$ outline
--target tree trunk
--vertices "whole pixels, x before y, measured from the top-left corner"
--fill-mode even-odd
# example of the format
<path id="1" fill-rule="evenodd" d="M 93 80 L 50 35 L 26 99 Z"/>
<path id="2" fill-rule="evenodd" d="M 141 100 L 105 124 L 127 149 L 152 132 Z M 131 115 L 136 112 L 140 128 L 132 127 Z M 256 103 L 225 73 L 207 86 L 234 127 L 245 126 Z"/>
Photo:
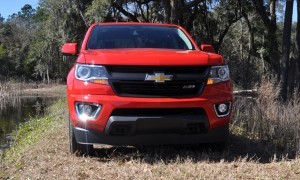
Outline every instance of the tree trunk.
<path id="1" fill-rule="evenodd" d="M 49 71 L 48 65 L 46 71 L 47 79 L 47 84 L 50 84 Z"/>
<path id="2" fill-rule="evenodd" d="M 42 73 L 43 83 L 45 83 L 45 73 Z"/>
<path id="3" fill-rule="evenodd" d="M 288 85 L 289 89 L 289 90 L 288 94 L 291 95 L 287 98 L 293 97 L 295 90 L 295 84 L 296 86 L 295 82 L 296 84 L 295 78 L 297 74 L 297 70 L 296 63 L 294 58 L 291 58 L 290 61 L 290 66 L 289 64 L 290 68 L 289 77 L 290 77 Z"/>
<path id="4" fill-rule="evenodd" d="M 197 3 L 194 7 L 193 13 L 192 13 L 187 22 L 185 25 L 185 29 L 190 33 L 192 31 L 193 27 L 193 23 L 196 18 L 198 15 L 198 5 Z"/>
<path id="5" fill-rule="evenodd" d="M 276 0 L 271 0 L 270 3 L 269 7 L 271 19 L 271 23 L 276 23 Z"/>
<path id="6" fill-rule="evenodd" d="M 288 96 L 287 92 L 288 88 L 289 62 L 289 58 L 291 42 L 291 28 L 292 24 L 293 4 L 293 0 L 287 0 L 286 3 L 285 17 L 284 24 L 283 34 L 282 45 L 282 63 L 281 74 L 281 78 L 282 84 L 281 82 L 280 96 L 283 101 L 286 101 Z"/>
<path id="7" fill-rule="evenodd" d="M 267 30 L 266 43 L 266 47 L 268 54 L 264 58 L 268 64 L 270 64 L 271 67 L 277 76 L 277 80 L 279 83 L 280 79 L 280 72 L 281 74 L 280 67 L 280 62 L 279 47 L 276 34 L 277 30 L 276 17 L 276 0 L 270 0 L 269 7 L 269 11 L 267 12 L 264 6 L 264 0 L 252 0 L 255 6 L 256 10 L 260 16 Z M 270 13 L 270 18 L 269 16 Z"/>
<path id="8" fill-rule="evenodd" d="M 296 35 L 296 51 L 298 54 L 296 56 L 297 59 L 296 59 L 298 66 L 298 80 L 300 79 L 300 0 L 297 0 L 297 16 L 298 14 L 297 20 Z M 298 93 L 300 93 L 300 81 L 298 81 L 298 89 Z"/>
<path id="9" fill-rule="evenodd" d="M 170 24 L 171 22 L 171 7 L 170 0 L 163 0 L 162 4 L 163 2 L 164 12 L 164 23 L 166 23 Z"/>
<path id="10" fill-rule="evenodd" d="M 277 30 L 276 15 L 276 0 L 271 0 L 269 5 L 270 17 L 270 22 L 269 24 L 267 37 L 268 39 L 267 43 L 270 59 L 271 57 L 270 61 L 272 61 L 273 66 L 274 70 L 277 75 L 277 80 L 280 81 L 280 72 L 281 74 L 280 67 L 280 62 L 279 47 L 276 34 Z"/>
<path id="11" fill-rule="evenodd" d="M 178 0 L 172 0 L 170 1 L 171 13 L 171 19 L 170 17 L 171 21 L 171 24 L 178 24 L 178 14 L 179 16 L 178 11 L 178 2 L 179 4 Z"/>

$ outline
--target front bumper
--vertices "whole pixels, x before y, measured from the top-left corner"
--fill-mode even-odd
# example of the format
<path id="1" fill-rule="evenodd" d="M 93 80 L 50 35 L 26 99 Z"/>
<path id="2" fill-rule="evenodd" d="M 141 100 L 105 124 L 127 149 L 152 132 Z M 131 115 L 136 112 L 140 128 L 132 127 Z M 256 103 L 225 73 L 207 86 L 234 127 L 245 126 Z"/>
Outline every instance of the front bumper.
<path id="1" fill-rule="evenodd" d="M 83 84 L 77 81 L 73 84 L 68 84 L 68 102 L 70 118 L 75 128 L 74 130 L 77 141 L 83 144 L 113 144 L 117 145 L 126 144 L 163 144 L 168 143 L 172 144 L 187 143 L 219 142 L 225 140 L 229 123 L 231 116 L 231 112 L 228 116 L 222 117 L 217 117 L 214 107 L 214 104 L 224 102 L 232 102 L 232 86 L 231 82 L 227 82 L 206 86 L 201 95 L 202 96 L 185 98 L 149 98 L 127 97 L 121 97 L 114 94 L 109 86 L 102 86 L 91 84 Z M 203 109 L 205 113 L 205 117 L 182 117 L 183 121 L 195 120 L 205 125 L 205 129 L 200 133 L 196 134 L 180 133 L 186 129 L 186 124 L 182 123 L 180 128 L 181 119 L 179 121 L 179 125 L 174 127 L 176 130 L 168 133 L 154 132 L 155 133 L 146 134 L 138 133 L 138 131 L 133 131 L 133 133 L 120 136 L 111 135 L 107 129 L 110 127 L 110 120 L 113 115 L 113 111 L 117 109 L 149 109 L 170 108 L 198 108 Z M 88 119 L 84 121 L 80 120 L 75 109 L 75 102 L 85 102 L 99 104 L 103 106 L 99 115 L 96 119 Z M 164 120 L 168 119 L 166 124 L 170 125 L 175 123 L 168 117 L 163 117 Z M 131 121 L 139 122 L 142 117 L 137 117 L 135 118 L 131 118 Z M 153 118 L 145 118 L 149 120 L 154 120 L 158 117 Z M 151 124 L 157 124 L 157 122 L 151 121 Z M 162 128 L 164 132 L 167 132 L 166 129 Z M 141 131 L 148 131 L 145 129 Z M 127 119 L 123 117 L 121 119 Z"/>
<path id="2" fill-rule="evenodd" d="M 113 136 L 106 133 L 100 133 L 96 131 L 87 130 L 82 128 L 74 127 L 74 130 L 76 141 L 81 144 L 97 144 L 120 145 L 151 145 L 174 144 L 188 144 L 209 143 L 213 143 L 222 142 L 226 141 L 229 133 L 228 126 L 223 126 L 213 129 L 212 129 L 205 133 L 201 134 L 141 134 L 133 136 Z"/>
<path id="3" fill-rule="evenodd" d="M 225 117 L 217 117 L 214 107 L 214 104 L 224 102 L 232 102 L 232 86 L 231 82 L 226 82 L 217 84 L 206 86 L 201 96 L 196 97 L 184 98 L 151 98 L 123 97 L 117 96 L 113 94 L 96 94 L 96 89 L 90 92 L 84 89 L 80 93 L 72 90 L 82 84 L 74 85 L 76 84 L 68 84 L 68 103 L 70 118 L 74 126 L 84 128 L 90 130 L 94 130 L 100 132 L 104 132 L 105 128 L 110 117 L 112 113 L 115 109 L 129 109 L 152 108 L 200 108 L 204 110 L 208 118 L 209 124 L 209 129 L 215 128 L 228 125 L 231 117 L 231 113 Z M 76 113 L 75 106 L 75 102 L 86 102 L 98 104 L 102 105 L 101 111 L 97 119 L 92 120 L 80 121 L 80 119 Z M 95 85 L 91 84 L 87 85 L 87 86 L 91 85 L 96 87 Z M 106 86 L 108 90 L 112 88 Z M 97 92 L 103 92 L 98 90 Z"/>

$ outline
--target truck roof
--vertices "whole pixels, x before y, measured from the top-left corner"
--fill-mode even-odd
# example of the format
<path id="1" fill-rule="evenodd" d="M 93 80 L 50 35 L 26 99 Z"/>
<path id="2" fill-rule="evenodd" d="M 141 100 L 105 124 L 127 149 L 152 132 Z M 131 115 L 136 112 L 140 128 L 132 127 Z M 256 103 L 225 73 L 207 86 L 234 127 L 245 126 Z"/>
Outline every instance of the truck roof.
<path id="1" fill-rule="evenodd" d="M 181 27 L 174 24 L 170 24 L 158 23 L 140 22 L 103 22 L 105 23 L 92 24 L 92 26 L 99 25 L 137 25 L 152 26 L 159 26 L 174 27 L 179 27 L 177 28 Z"/>

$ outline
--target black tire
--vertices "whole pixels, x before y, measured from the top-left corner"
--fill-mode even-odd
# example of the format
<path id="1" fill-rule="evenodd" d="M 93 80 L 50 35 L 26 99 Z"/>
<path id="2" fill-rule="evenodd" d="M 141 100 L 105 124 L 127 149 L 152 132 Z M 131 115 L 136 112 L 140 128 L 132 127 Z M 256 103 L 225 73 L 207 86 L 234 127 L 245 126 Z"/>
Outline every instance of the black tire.
<path id="1" fill-rule="evenodd" d="M 69 136 L 70 152 L 78 156 L 82 156 L 84 155 L 89 156 L 93 156 L 95 152 L 93 145 L 86 145 L 77 143 L 74 132 L 74 126 L 73 126 L 71 121 L 69 119 Z"/>

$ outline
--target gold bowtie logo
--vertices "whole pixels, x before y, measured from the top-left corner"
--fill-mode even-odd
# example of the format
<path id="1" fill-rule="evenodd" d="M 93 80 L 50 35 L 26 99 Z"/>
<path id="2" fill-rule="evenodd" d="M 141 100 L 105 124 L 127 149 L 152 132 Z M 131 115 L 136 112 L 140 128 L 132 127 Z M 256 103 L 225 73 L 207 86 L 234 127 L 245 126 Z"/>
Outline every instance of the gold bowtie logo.
<path id="1" fill-rule="evenodd" d="M 163 73 L 154 73 L 154 75 L 152 74 L 146 74 L 146 75 L 145 81 L 154 81 L 158 83 L 164 83 L 166 81 L 171 81 L 173 77 L 173 75 L 166 75 Z"/>

